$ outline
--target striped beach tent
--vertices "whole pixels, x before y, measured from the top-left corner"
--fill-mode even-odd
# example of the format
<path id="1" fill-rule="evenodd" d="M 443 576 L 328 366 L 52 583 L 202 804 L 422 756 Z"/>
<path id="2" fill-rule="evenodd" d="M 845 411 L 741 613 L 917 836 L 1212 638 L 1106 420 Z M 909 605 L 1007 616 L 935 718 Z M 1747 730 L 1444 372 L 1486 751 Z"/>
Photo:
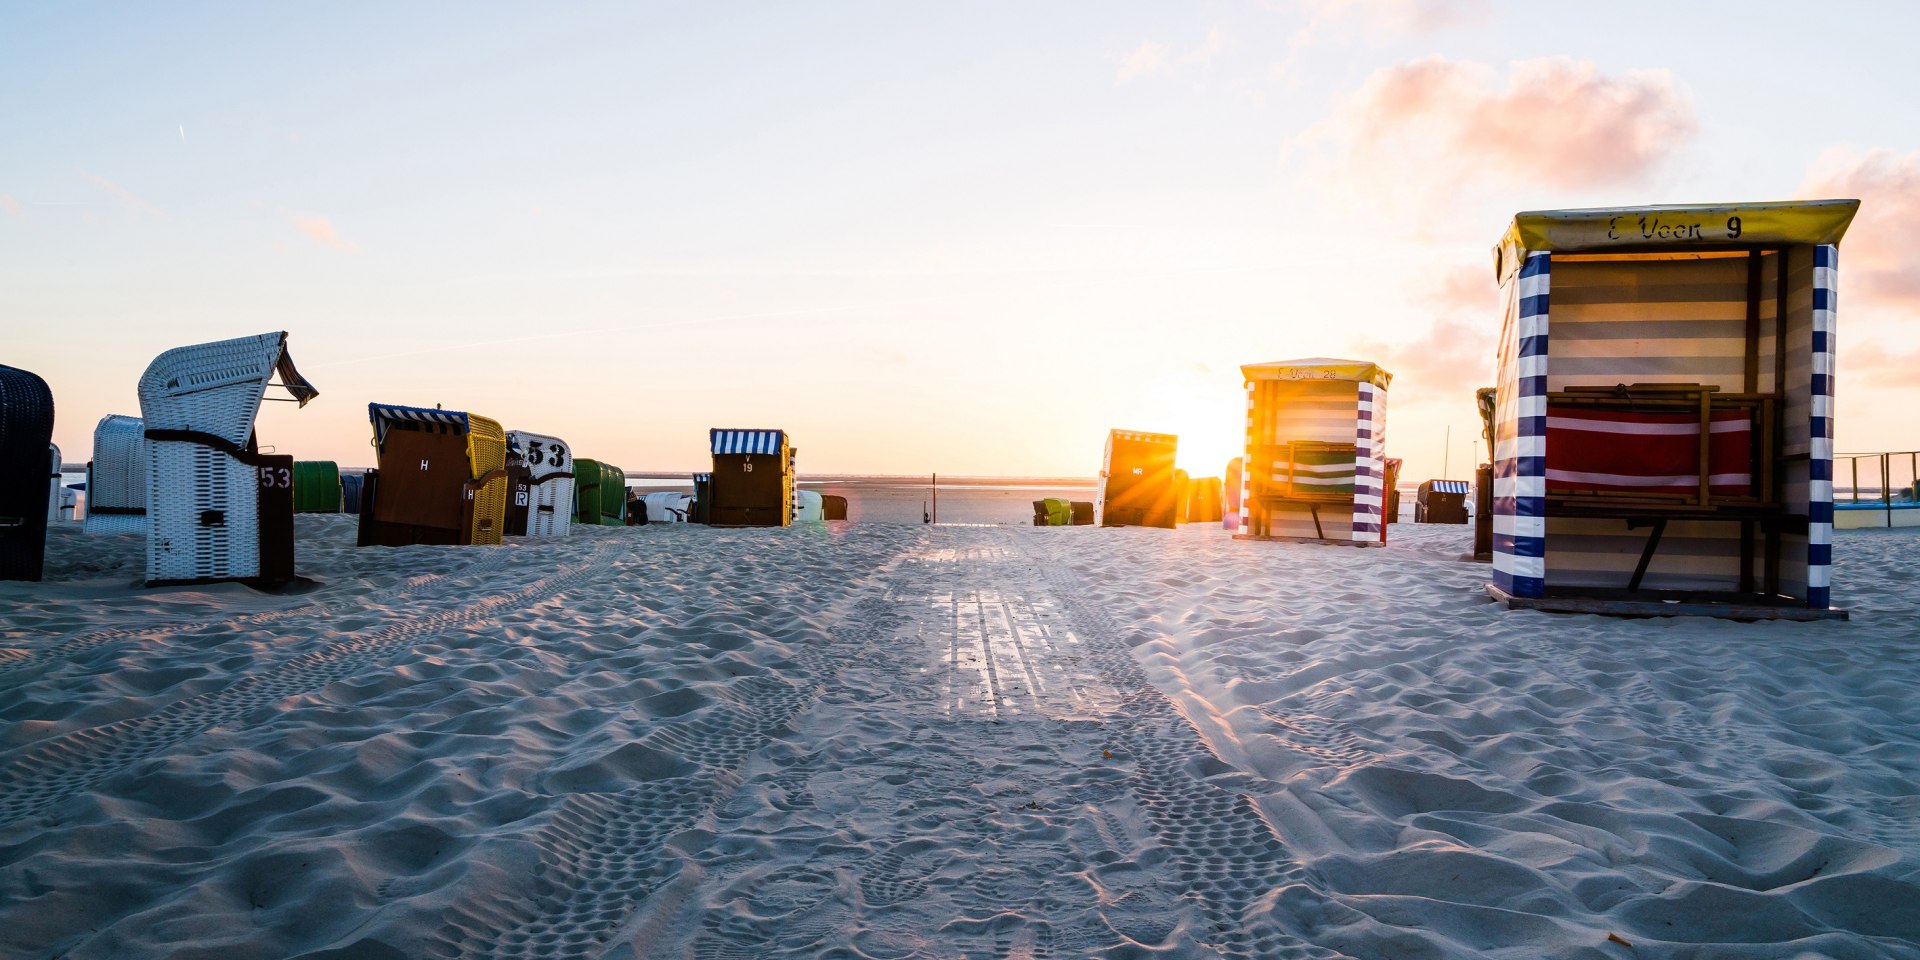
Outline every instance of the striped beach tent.
<path id="1" fill-rule="evenodd" d="M 719 526 L 787 526 L 793 522 L 795 505 L 794 464 L 796 453 L 784 431 L 767 429 L 711 429 L 710 446 L 713 466 L 707 487 L 711 504 L 700 509 L 708 524 Z"/>
<path id="2" fill-rule="evenodd" d="M 1237 538 L 1309 540 L 1372 546 L 1386 542 L 1385 413 L 1390 374 L 1373 362 L 1327 358 L 1308 358 L 1242 366 L 1247 396 L 1246 442 L 1241 481 Z"/>
<path id="3" fill-rule="evenodd" d="M 1493 253 L 1505 304 L 1493 405 L 1492 596 L 1517 606 L 1618 613 L 1683 613 L 1800 619 L 1844 615 L 1830 609 L 1834 353 L 1838 244 L 1859 206 L 1853 199 L 1803 202 L 1668 206 L 1527 212 L 1517 215 Z"/>
<path id="4" fill-rule="evenodd" d="M 507 485 L 505 432 L 496 420 L 460 411 L 374 403 L 367 406 L 379 465 L 362 477 L 359 545 L 403 546 L 412 544 L 499 545 L 504 532 Z"/>

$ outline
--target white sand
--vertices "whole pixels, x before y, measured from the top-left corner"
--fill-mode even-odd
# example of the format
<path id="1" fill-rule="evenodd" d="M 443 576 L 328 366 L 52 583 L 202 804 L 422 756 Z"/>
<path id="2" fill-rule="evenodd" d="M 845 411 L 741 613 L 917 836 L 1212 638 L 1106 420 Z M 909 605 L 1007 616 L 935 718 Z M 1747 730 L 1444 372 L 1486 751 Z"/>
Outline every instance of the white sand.
<path id="1" fill-rule="evenodd" d="M 1920 957 L 1920 537 L 1904 531 L 1840 533 L 1835 594 L 1856 620 L 1811 625 L 1619 620 L 1507 612 L 1482 599 L 1487 567 L 1458 561 L 1466 529 L 1399 525 L 1387 550 L 1233 542 L 1220 532 L 865 524 L 826 529 L 589 528 L 571 539 L 482 548 L 354 549 L 350 520 L 302 517 L 300 567 L 320 581 L 307 592 L 270 597 L 241 588 L 139 591 L 140 539 L 54 534 L 48 584 L 0 584 L 0 957 L 94 958 L 757 957 Z"/>

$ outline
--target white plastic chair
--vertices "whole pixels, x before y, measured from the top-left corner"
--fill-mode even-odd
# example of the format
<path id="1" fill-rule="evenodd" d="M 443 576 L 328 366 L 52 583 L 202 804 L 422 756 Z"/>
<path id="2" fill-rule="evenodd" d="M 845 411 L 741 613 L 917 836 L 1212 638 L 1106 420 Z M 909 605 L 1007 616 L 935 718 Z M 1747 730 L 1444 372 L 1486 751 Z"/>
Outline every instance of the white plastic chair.
<path id="1" fill-rule="evenodd" d="M 172 349 L 155 358 L 138 383 L 149 454 L 147 475 L 148 585 L 234 580 L 271 584 L 293 579 L 292 510 L 292 457 L 258 454 L 253 423 L 273 373 L 280 373 L 282 387 L 302 406 L 318 393 L 298 372 L 286 350 L 287 333 L 279 332 Z"/>
<path id="2" fill-rule="evenodd" d="M 509 464 L 517 455 L 529 470 L 526 503 L 510 502 L 509 510 L 523 509 L 527 510 L 526 535 L 530 537 L 568 536 L 571 529 L 575 497 L 574 463 L 569 446 L 559 438 L 523 431 L 508 431 Z M 522 495 L 516 490 L 512 494 L 516 500 Z"/>
<path id="3" fill-rule="evenodd" d="M 144 435 L 145 425 L 141 418 L 122 415 L 107 415 L 97 424 L 93 438 L 93 455 L 88 465 L 86 514 L 83 528 L 87 534 L 146 533 L 147 469 L 150 455 Z"/>

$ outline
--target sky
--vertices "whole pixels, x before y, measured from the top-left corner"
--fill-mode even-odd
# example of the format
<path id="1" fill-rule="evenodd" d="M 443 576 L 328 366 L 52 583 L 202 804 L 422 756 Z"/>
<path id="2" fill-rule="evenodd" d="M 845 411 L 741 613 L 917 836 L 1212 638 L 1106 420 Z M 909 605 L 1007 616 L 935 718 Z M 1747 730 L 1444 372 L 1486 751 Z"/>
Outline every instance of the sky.
<path id="1" fill-rule="evenodd" d="M 1857 196 L 1864 207 L 1842 247 L 1837 442 L 1842 451 L 1920 449 L 1920 421 L 1901 414 L 1920 394 L 1920 326 L 1920 77 L 1910 61 L 1920 6 L 1902 3 L 1449 3 L 1436 0 L 1274 0 L 1258 3 L 10 4 L 0 7 L 0 362 L 39 372 L 55 391 L 57 440 L 70 463 L 85 460 L 100 416 L 139 413 L 134 384 L 152 357 L 172 346 L 278 330 L 321 395 L 305 407 L 267 403 L 258 424 L 262 446 L 303 458 L 371 466 L 368 401 L 463 409 L 569 441 L 575 453 L 643 470 L 702 468 L 708 427 L 784 428 L 794 439 L 802 472 L 1084 477 L 1096 473 L 1109 427 L 1178 433 L 1183 467 L 1218 476 L 1243 430 L 1241 364 L 1318 355 L 1374 360 L 1391 371 L 1387 453 L 1407 460 L 1403 479 L 1465 475 L 1483 457 L 1472 390 L 1491 381 L 1500 314 L 1489 251 L 1517 210 Z"/>

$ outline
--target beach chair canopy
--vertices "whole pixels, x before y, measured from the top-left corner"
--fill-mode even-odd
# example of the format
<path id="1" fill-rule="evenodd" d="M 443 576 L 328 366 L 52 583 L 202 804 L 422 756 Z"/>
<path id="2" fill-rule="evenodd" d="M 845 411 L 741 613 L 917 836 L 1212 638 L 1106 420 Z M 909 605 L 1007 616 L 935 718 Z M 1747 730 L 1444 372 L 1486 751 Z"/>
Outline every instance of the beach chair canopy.
<path id="1" fill-rule="evenodd" d="M 1493 251 L 1496 281 L 1503 283 L 1520 268 L 1529 253 L 1669 250 L 1699 247 L 1810 245 L 1838 245 L 1859 208 L 1857 199 L 1820 200 L 1732 204 L 1670 205 L 1519 212 Z"/>
<path id="2" fill-rule="evenodd" d="M 464 412 L 386 404 L 369 403 L 369 417 L 374 429 L 376 447 L 384 451 L 388 430 L 402 429 L 463 435 L 471 430 L 470 416 Z"/>
<path id="3" fill-rule="evenodd" d="M 277 332 L 170 349 L 154 359 L 140 379 L 138 387 L 146 429 L 209 434 L 239 447 L 250 441 L 259 406 L 269 386 L 282 389 L 302 407 L 319 393 L 297 370 L 287 348 L 288 333 Z M 271 382 L 277 372 L 280 383 Z"/>
<path id="4" fill-rule="evenodd" d="M 775 455 L 787 441 L 783 430 L 716 429 L 710 430 L 711 453 L 720 455 L 735 454 Z"/>
<path id="5" fill-rule="evenodd" d="M 1429 491 L 1436 493 L 1466 495 L 1469 491 L 1469 483 L 1465 481 L 1433 480 L 1429 482 Z"/>
<path id="6" fill-rule="evenodd" d="M 1244 365 L 1240 368 L 1246 381 L 1292 381 L 1321 380 L 1365 382 L 1384 388 L 1389 386 L 1392 376 L 1373 362 L 1328 358 L 1304 358 Z"/>

